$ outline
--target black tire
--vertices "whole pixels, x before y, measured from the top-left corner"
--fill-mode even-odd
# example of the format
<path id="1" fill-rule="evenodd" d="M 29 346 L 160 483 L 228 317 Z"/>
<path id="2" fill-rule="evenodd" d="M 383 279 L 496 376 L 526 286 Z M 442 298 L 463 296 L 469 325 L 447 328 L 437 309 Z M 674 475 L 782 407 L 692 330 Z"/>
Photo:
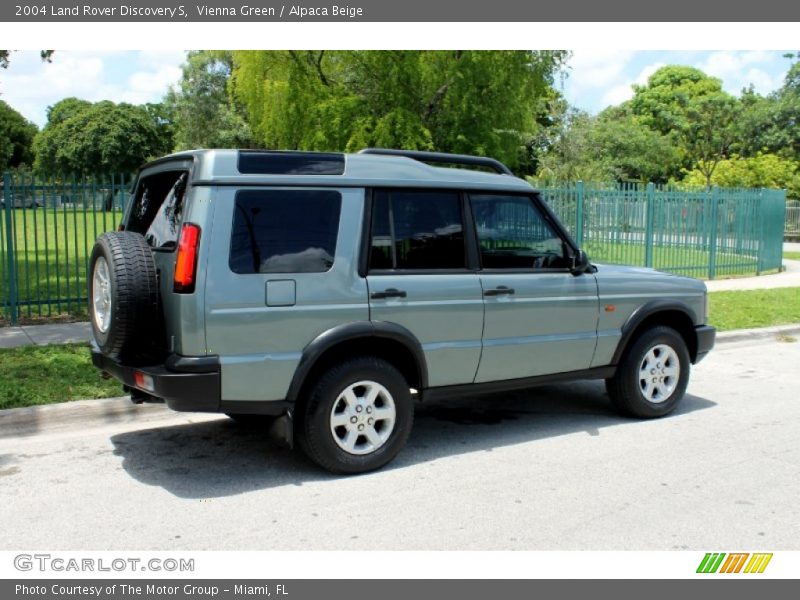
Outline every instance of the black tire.
<path id="1" fill-rule="evenodd" d="M 150 248 L 141 234 L 123 231 L 104 233 L 99 237 L 92 251 L 89 264 L 88 281 L 89 310 L 94 338 L 104 355 L 129 364 L 142 364 L 155 359 L 162 344 L 162 330 L 158 304 L 158 285 L 155 265 Z M 95 282 L 95 272 L 101 259 L 105 260 L 110 284 L 110 318 L 104 329 L 99 322 L 93 303 Z"/>
<path id="2" fill-rule="evenodd" d="M 606 388 L 613 405 L 624 415 L 641 418 L 653 418 L 663 416 L 673 411 L 685 393 L 690 373 L 690 357 L 685 341 L 679 333 L 670 327 L 658 326 L 643 331 L 626 349 L 618 366 L 615 376 L 606 380 Z M 648 379 L 640 378 L 640 372 L 645 366 L 645 360 L 651 350 L 655 359 L 666 357 L 667 361 L 648 365 Z M 667 376 L 676 361 L 679 372 L 677 376 Z M 653 391 L 648 397 L 647 388 L 643 389 L 643 382 L 646 386 L 653 383 Z M 664 348 L 670 348 L 674 354 L 670 355 Z M 648 381 L 651 374 L 654 380 Z"/>
<path id="3" fill-rule="evenodd" d="M 413 404 L 408 383 L 397 369 L 386 361 L 373 357 L 357 357 L 338 364 L 324 373 L 298 408 L 296 431 L 299 445 L 310 459 L 323 468 L 334 473 L 352 474 L 365 472 L 380 468 L 393 459 L 407 442 L 413 423 Z M 378 410 L 389 406 L 389 401 L 393 402 L 395 415 L 392 427 L 382 432 L 386 439 L 372 451 L 367 451 L 371 444 L 366 435 L 355 433 L 360 448 L 353 449 L 365 453 L 359 454 L 352 453 L 342 448 L 336 437 L 343 443 L 345 435 L 340 436 L 331 424 L 334 406 L 341 407 L 340 395 L 351 386 L 360 382 L 368 382 L 381 386 L 389 395 L 388 399 L 384 398 L 385 394 L 381 392 L 371 414 L 378 414 Z M 362 423 L 367 427 L 373 427 L 373 433 L 379 432 L 378 426 L 385 422 L 378 421 L 373 424 Z M 358 418 L 368 418 L 365 408 Z M 358 397 L 359 403 L 364 398 Z"/>

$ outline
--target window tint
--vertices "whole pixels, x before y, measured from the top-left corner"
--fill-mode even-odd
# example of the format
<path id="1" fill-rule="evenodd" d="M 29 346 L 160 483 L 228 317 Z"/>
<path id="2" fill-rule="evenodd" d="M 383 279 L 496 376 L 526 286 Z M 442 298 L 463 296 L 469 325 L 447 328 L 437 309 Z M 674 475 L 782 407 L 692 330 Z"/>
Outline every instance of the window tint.
<path id="1" fill-rule="evenodd" d="M 334 261 L 341 203 L 339 192 L 318 190 L 250 190 L 239 192 L 236 197 L 229 263 L 232 271 L 242 274 L 255 273 L 298 273 L 323 272 L 330 269 Z"/>
<path id="2" fill-rule="evenodd" d="M 546 220 L 530 198 L 518 196 L 488 195 L 472 195 L 470 200 L 477 231 L 483 268 L 567 268 L 564 244 L 560 237 Z"/>
<path id="3" fill-rule="evenodd" d="M 127 226 L 127 230 L 142 234 L 150 246 L 156 248 L 174 245 L 178 238 L 183 210 L 183 203 L 187 185 L 188 175 L 185 171 L 168 171 L 155 174 L 142 179 L 137 186 Z"/>
<path id="4" fill-rule="evenodd" d="M 183 209 L 183 201 L 186 189 L 187 175 L 183 174 L 175 183 L 166 196 L 145 234 L 145 239 L 151 247 L 156 248 L 176 243 L 178 239 Z M 150 192 L 146 189 L 145 194 Z"/>
<path id="5" fill-rule="evenodd" d="M 374 194 L 370 269 L 444 269 L 465 267 L 465 252 L 460 201 L 458 194 L 453 192 L 378 191 Z"/>
<path id="6" fill-rule="evenodd" d="M 344 155 L 332 153 L 278 152 L 263 151 L 253 152 L 242 151 L 239 155 L 238 170 L 244 174 L 277 174 L 300 175 L 343 175 L 345 164 Z"/>

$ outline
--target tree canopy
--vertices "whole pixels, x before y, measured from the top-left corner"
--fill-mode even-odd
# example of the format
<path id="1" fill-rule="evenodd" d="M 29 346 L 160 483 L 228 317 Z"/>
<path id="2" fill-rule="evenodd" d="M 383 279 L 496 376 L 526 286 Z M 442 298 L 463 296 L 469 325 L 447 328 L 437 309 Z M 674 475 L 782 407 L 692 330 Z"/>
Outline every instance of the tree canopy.
<path id="1" fill-rule="evenodd" d="M 367 146 L 389 147 L 491 155 L 515 167 L 531 163 L 527 155 L 547 110 L 547 102 L 556 97 L 552 83 L 567 54 L 559 51 L 284 51 L 280 52 L 234 51 L 231 89 L 235 100 L 241 102 L 257 141 L 269 148 L 354 151 Z"/>
<path id="2" fill-rule="evenodd" d="M 182 150 L 194 148 L 246 148 L 254 145 L 250 128 L 242 115 L 239 107 L 229 96 L 228 87 L 233 65 L 231 51 L 194 51 L 188 53 L 187 60 L 182 69 L 182 77 L 177 87 L 170 90 L 163 104 L 173 123 L 175 150 Z"/>
<path id="3" fill-rule="evenodd" d="M 93 174 L 134 171 L 145 161 L 169 151 L 172 143 L 152 113 L 145 107 L 107 101 L 92 103 L 69 98 L 51 107 L 48 113 L 52 118 L 37 137 L 34 144 L 36 168 L 42 172 L 60 174 L 64 173 Z"/>
<path id="4" fill-rule="evenodd" d="M 30 165 L 33 161 L 32 144 L 38 129 L 34 124 L 28 121 L 18 112 L 12 108 L 5 102 L 0 99 L 0 171 L 9 167 L 14 168 L 24 164 Z"/>

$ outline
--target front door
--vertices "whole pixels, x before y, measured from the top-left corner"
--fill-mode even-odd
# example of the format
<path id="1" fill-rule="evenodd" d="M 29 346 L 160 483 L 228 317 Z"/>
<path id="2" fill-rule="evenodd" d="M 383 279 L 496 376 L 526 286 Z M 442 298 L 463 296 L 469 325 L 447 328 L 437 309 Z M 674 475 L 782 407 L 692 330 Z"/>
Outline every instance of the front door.
<path id="1" fill-rule="evenodd" d="M 599 309 L 596 281 L 592 274 L 573 275 L 569 270 L 568 245 L 534 198 L 520 195 L 486 194 L 471 194 L 469 201 L 476 228 L 481 264 L 480 278 L 485 307 L 482 357 L 475 382 L 483 382 L 521 378 L 590 368 L 596 344 Z"/>

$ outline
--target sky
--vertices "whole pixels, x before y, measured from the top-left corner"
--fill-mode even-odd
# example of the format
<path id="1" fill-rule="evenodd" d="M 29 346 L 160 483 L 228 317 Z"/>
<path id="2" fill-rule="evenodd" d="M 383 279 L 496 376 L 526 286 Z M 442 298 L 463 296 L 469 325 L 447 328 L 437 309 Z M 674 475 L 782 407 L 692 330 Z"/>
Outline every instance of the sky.
<path id="1" fill-rule="evenodd" d="M 42 63 L 36 51 L 22 51 L 13 53 L 9 69 L 0 71 L 0 98 L 41 127 L 45 125 L 47 107 L 66 97 L 73 96 L 91 101 L 110 100 L 117 102 L 143 103 L 160 101 L 171 85 L 178 83 L 185 54 L 180 51 L 56 51 L 52 63 Z M 766 94 L 780 87 L 791 61 L 783 57 L 784 51 L 668 51 L 580 50 L 572 54 L 566 76 L 558 83 L 570 104 L 593 113 L 630 98 L 633 93 L 630 85 L 645 83 L 648 76 L 661 66 L 668 64 L 683 64 L 695 66 L 722 80 L 725 90 L 738 95 L 743 87 L 753 84 L 757 92 Z"/>

